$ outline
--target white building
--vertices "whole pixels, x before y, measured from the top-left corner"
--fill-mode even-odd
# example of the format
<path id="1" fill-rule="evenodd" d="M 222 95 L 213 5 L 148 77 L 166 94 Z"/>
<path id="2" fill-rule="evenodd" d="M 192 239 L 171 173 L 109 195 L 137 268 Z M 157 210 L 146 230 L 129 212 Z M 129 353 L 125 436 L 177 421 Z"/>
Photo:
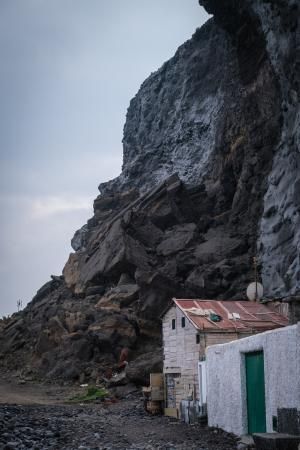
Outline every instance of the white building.
<path id="1" fill-rule="evenodd" d="M 206 350 L 207 378 L 207 394 L 208 424 L 239 435 L 257 432 L 272 432 L 276 430 L 293 434 L 299 433 L 300 401 L 300 321 L 298 324 L 260 334 L 229 343 L 211 346 Z"/>
<path id="2" fill-rule="evenodd" d="M 206 381 L 205 358 L 206 348 L 211 345 L 228 342 L 268 330 L 284 326 L 288 323 L 286 318 L 261 304 L 247 301 L 225 301 L 207 300 L 173 299 L 172 304 L 162 317 L 163 324 L 164 374 L 165 396 L 165 414 L 177 417 L 184 417 L 187 422 L 191 422 L 206 413 Z"/>

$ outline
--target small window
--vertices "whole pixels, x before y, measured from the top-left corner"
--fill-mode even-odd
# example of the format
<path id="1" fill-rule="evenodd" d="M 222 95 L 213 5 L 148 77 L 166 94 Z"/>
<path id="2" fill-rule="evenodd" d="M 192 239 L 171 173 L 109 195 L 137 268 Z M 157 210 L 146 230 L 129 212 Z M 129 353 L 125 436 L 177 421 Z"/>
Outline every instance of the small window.
<path id="1" fill-rule="evenodd" d="M 272 421 L 273 431 L 278 431 L 278 420 L 277 416 L 272 416 Z"/>
<path id="2" fill-rule="evenodd" d="M 182 329 L 183 328 L 185 327 L 185 317 L 182 317 L 181 322 Z"/>
<path id="3" fill-rule="evenodd" d="M 176 319 L 172 319 L 172 329 L 174 330 L 176 327 Z"/>
<path id="4" fill-rule="evenodd" d="M 198 334 L 196 334 L 196 344 L 200 344 L 200 335 Z"/>

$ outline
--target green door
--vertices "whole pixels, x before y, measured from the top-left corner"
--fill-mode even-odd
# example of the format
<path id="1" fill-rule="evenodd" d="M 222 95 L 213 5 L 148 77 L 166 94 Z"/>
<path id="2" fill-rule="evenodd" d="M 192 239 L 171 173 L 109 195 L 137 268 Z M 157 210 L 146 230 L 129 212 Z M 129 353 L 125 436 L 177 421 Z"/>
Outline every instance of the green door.
<path id="1" fill-rule="evenodd" d="M 248 427 L 248 434 L 266 432 L 266 419 L 265 396 L 264 364 L 264 360 L 263 351 L 250 353 L 245 354 L 246 370 L 246 381 L 247 403 Z"/>

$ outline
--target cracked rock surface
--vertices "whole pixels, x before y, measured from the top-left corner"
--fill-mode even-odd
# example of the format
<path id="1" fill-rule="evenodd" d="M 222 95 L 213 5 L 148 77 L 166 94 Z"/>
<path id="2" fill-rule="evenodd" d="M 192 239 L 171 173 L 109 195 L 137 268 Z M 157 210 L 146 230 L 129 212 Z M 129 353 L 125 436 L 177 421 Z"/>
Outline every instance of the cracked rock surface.
<path id="1" fill-rule="evenodd" d="M 129 348 L 129 381 L 143 382 L 151 370 L 161 368 L 160 316 L 173 296 L 182 298 L 245 299 L 246 286 L 253 280 L 252 258 L 258 254 L 266 298 L 296 295 L 300 288 L 300 133 L 300 58 L 299 3 L 295 0 L 199 0 L 213 17 L 177 50 L 175 55 L 145 81 L 129 106 L 124 129 L 124 155 L 122 172 L 118 178 L 99 185 L 100 195 L 94 200 L 94 215 L 72 240 L 74 250 L 63 269 L 63 276 L 55 277 L 40 290 L 25 310 L 0 323 L 0 355 L 2 366 L 14 371 L 22 363 L 23 371 L 51 378 L 80 379 L 96 379 L 116 364 L 122 348 Z"/>

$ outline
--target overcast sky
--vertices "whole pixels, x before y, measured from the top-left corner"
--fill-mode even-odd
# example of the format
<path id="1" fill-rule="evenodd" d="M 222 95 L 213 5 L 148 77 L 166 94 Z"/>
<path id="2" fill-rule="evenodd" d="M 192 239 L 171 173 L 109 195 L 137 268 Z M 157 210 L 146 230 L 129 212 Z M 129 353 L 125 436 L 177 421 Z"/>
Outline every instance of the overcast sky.
<path id="1" fill-rule="evenodd" d="M 196 28 L 209 18 L 196 0 L 71 0 L 0 0 L 0 56 L 1 60 L 0 79 L 0 147 L 1 151 L 0 196 L 1 219 L 0 226 L 0 317 L 16 311 L 18 299 L 22 300 L 24 307 L 40 286 L 50 279 L 50 274 L 60 274 L 71 250 L 70 241 L 74 233 L 92 214 L 92 201 L 98 194 L 97 187 L 100 183 L 119 175 L 122 162 L 122 133 L 127 107 L 144 79 L 174 54 L 178 46 L 191 37 Z"/>

